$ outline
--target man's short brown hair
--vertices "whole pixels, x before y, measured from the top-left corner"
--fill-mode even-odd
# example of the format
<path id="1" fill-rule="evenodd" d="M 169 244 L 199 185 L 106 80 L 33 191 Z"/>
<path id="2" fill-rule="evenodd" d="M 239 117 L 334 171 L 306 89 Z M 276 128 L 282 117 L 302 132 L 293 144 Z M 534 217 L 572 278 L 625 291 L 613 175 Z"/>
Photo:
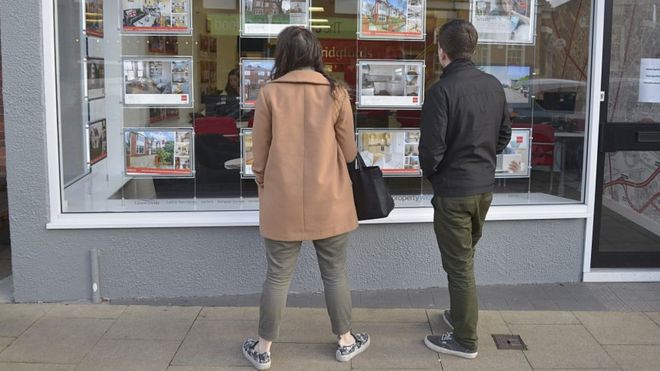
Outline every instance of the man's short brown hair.
<path id="1" fill-rule="evenodd" d="M 456 19 L 444 24 L 439 30 L 437 37 L 438 47 L 442 48 L 451 60 L 460 59 L 471 59 L 477 44 L 478 38 L 478 34 L 475 28 L 470 22 L 464 20 Z"/>

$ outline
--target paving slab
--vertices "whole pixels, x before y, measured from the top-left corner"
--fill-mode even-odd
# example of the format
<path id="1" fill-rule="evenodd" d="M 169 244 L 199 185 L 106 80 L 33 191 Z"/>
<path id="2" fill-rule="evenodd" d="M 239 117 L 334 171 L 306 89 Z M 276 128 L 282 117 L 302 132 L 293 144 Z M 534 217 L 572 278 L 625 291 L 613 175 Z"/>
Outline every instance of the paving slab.
<path id="1" fill-rule="evenodd" d="M 99 340 L 112 324 L 113 320 L 99 319 L 77 319 L 45 318 L 39 321 L 16 340 L 6 349 L 0 353 L 0 362 L 49 363 L 67 364 L 78 363 Z"/>
<path id="2" fill-rule="evenodd" d="M 201 310 L 201 307 L 163 307 L 129 306 L 121 315 L 106 334 L 105 338 L 112 339 L 132 339 L 155 340 L 182 340 L 192 325 L 195 319 Z"/>
<path id="3" fill-rule="evenodd" d="M 52 309 L 52 305 L 46 304 L 0 304 L 0 336 L 7 337 L 17 337 L 23 333 L 39 319 L 45 315 L 48 311 Z"/>
<path id="4" fill-rule="evenodd" d="M 401 289 L 395 290 L 387 290 L 387 295 L 383 295 L 376 291 L 362 291 L 360 297 L 360 306 L 367 308 L 407 308 L 411 307 L 410 301 L 408 295 L 407 290 Z"/>
<path id="5" fill-rule="evenodd" d="M 659 326 L 660 326 L 660 312 L 646 312 L 645 314 Z"/>
<path id="6" fill-rule="evenodd" d="M 370 368 L 381 369 L 390 369 L 419 368 L 423 369 L 434 368 L 439 369 L 441 365 L 437 353 L 430 350 L 423 344 L 423 338 L 431 332 L 428 324 L 416 323 L 392 323 L 364 322 L 354 324 L 355 328 L 368 333 L 371 337 L 371 345 L 366 351 L 352 360 L 352 367 L 360 369 Z"/>
<path id="7" fill-rule="evenodd" d="M 336 348 L 334 344 L 304 344 L 282 343 L 274 343 L 271 349 L 272 359 L 272 371 L 303 370 L 325 371 L 340 370 L 351 370 L 351 362 L 338 362 L 335 358 L 335 352 Z M 363 357 L 364 353 L 358 356 Z"/>
<path id="8" fill-rule="evenodd" d="M 388 309 L 366 308 L 353 308 L 352 317 L 353 322 L 392 322 L 411 323 L 420 322 L 427 323 L 428 321 L 427 315 L 425 309 Z"/>
<path id="9" fill-rule="evenodd" d="M 660 367 L 660 346 L 656 345 L 606 345 L 604 347 L 608 354 L 626 371 L 657 371 Z"/>
<path id="10" fill-rule="evenodd" d="M 493 334 L 511 334 L 511 331 L 504 321 L 499 311 L 479 311 L 479 319 L 477 327 L 477 333 L 479 340 L 479 350 L 486 348 L 496 349 L 496 346 L 491 336 Z M 442 310 L 427 310 L 433 334 L 438 334 L 450 331 L 449 327 L 444 322 L 441 317 Z"/>
<path id="11" fill-rule="evenodd" d="M 198 318 L 208 320 L 259 320 L 259 308 L 255 307 L 204 307 L 201 311 Z"/>
<path id="12" fill-rule="evenodd" d="M 279 335 L 278 342 L 283 343 L 323 343 L 334 344 L 337 342 L 336 337 L 332 332 L 331 323 L 328 315 L 326 309 L 316 308 L 303 309 L 301 308 L 286 308 L 284 313 Z M 257 327 L 247 335 L 256 335 Z M 354 326 L 357 331 L 361 331 L 361 329 Z"/>
<path id="13" fill-rule="evenodd" d="M 170 366 L 166 371 L 253 371 L 254 367 L 250 366 L 240 367 L 212 367 L 198 366 L 200 367 L 194 366 Z"/>
<path id="14" fill-rule="evenodd" d="M 655 344 L 660 345 L 660 328 L 650 319 L 642 313 L 634 312 L 575 312 L 576 316 L 587 329 L 596 339 L 600 344 Z"/>
<path id="15" fill-rule="evenodd" d="M 501 316 L 507 324 L 537 324 L 541 325 L 564 324 L 578 324 L 580 323 L 573 313 L 568 311 L 501 311 Z"/>
<path id="16" fill-rule="evenodd" d="M 516 350 L 499 350 L 488 347 L 482 347 L 478 352 L 478 358 L 470 360 L 443 354 L 439 354 L 441 361 L 443 371 L 533 371 L 531 367 L 522 351 Z"/>
<path id="17" fill-rule="evenodd" d="M 45 316 L 47 317 L 68 318 L 85 318 L 108 319 L 116 319 L 124 312 L 127 306 L 119 305 L 97 304 L 53 304 L 52 309 L 47 312 Z"/>
<path id="18" fill-rule="evenodd" d="M 4 350 L 7 347 L 14 341 L 15 341 L 16 338 L 10 337 L 0 337 L 0 351 Z"/>
<path id="19" fill-rule="evenodd" d="M 592 369 L 594 368 L 584 369 L 547 369 L 545 368 L 539 369 L 538 368 L 533 370 L 538 371 L 621 371 L 624 369 L 620 368 L 598 368 Z"/>
<path id="20" fill-rule="evenodd" d="M 584 327 L 580 325 L 510 325 L 511 331 L 515 334 L 519 334 L 529 349 L 523 352 L 534 369 L 541 368 L 573 368 L 577 369 L 584 368 L 615 368 L 619 366 L 609 357 L 605 351 Z"/>
<path id="21" fill-rule="evenodd" d="M 75 371 L 75 365 L 69 365 L 47 364 L 25 363 L 0 363 L 0 371 Z"/>
<path id="22" fill-rule="evenodd" d="M 180 341 L 162 340 L 132 340 L 126 339 L 122 340 L 102 339 L 85 357 L 75 370 L 78 371 L 114 371 L 118 370 L 127 371 L 161 371 L 166 369 L 178 348 L 180 344 Z"/>
<path id="23" fill-rule="evenodd" d="M 171 366 L 203 366 L 226 367 L 241 367 L 250 366 L 249 362 L 241 355 L 241 346 L 244 340 L 250 337 L 256 338 L 258 322 L 233 320 L 229 321 L 205 320 L 200 319 L 195 322 L 173 359 Z"/>

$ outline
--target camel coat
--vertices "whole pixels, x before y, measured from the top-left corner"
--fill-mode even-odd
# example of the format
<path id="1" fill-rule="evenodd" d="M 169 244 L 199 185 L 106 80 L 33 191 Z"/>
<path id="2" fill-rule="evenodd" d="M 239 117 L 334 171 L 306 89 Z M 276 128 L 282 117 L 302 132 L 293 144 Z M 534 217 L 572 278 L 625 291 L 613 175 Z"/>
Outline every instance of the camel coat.
<path id="1" fill-rule="evenodd" d="M 280 241 L 295 241 L 324 239 L 354 230 L 358 224 L 347 163 L 353 161 L 357 153 L 354 131 L 353 114 L 348 96 L 344 91 L 336 101 L 330 94 L 329 84 L 323 75 L 311 70 L 296 70 L 272 81 L 260 90 L 255 112 L 253 132 L 253 171 L 259 186 L 260 212 L 260 231 L 264 238 Z"/>

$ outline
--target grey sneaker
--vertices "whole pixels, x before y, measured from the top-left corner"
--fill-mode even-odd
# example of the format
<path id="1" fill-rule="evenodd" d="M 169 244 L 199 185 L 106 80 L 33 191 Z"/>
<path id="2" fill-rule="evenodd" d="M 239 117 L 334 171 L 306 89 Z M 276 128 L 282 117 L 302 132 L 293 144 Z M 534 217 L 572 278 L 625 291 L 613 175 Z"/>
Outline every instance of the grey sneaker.
<path id="1" fill-rule="evenodd" d="M 453 332 L 448 332 L 440 335 L 429 335 L 425 337 L 424 342 L 427 347 L 435 351 L 440 353 L 453 355 L 464 358 L 473 359 L 477 357 L 477 351 L 473 351 L 465 347 L 456 341 L 453 337 Z"/>
<path id="2" fill-rule="evenodd" d="M 443 321 L 448 325 L 451 330 L 454 330 L 454 327 L 452 318 L 449 309 L 443 311 L 442 316 Z"/>
<path id="3" fill-rule="evenodd" d="M 242 346 L 242 352 L 246 359 L 248 359 L 253 366 L 258 370 L 268 370 L 271 366 L 271 359 L 270 352 L 257 352 L 256 347 L 258 341 L 251 339 L 247 339 Z"/>
<path id="4" fill-rule="evenodd" d="M 344 362 L 350 361 L 353 358 L 368 348 L 370 344 L 370 338 L 368 334 L 364 333 L 357 333 L 352 335 L 355 339 L 355 343 L 351 345 L 347 346 L 338 346 L 336 353 L 336 357 L 337 361 Z"/>

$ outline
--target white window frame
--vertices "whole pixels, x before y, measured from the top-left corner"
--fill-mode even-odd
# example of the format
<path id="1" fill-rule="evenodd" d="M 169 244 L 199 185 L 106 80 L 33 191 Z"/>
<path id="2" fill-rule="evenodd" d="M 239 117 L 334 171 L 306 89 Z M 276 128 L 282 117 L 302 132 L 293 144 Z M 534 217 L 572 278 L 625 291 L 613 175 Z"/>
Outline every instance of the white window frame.
<path id="1" fill-rule="evenodd" d="M 55 16 L 54 2 L 50 0 L 42 0 L 42 31 L 43 63 L 47 157 L 50 211 L 50 221 L 46 224 L 46 229 L 76 229 L 206 227 L 258 226 L 258 211 L 212 211 L 148 212 L 149 217 L 145 218 L 145 212 L 71 213 L 62 213 L 62 187 L 60 175 L 60 160 L 58 134 L 57 95 L 56 91 Z M 598 115 L 597 94 L 591 94 L 591 108 L 588 119 L 590 123 L 588 161 L 586 163 L 585 202 L 572 204 L 492 206 L 487 216 L 486 221 L 544 220 L 555 219 L 587 219 L 587 225 L 593 225 L 593 214 L 595 167 L 596 162 Z M 429 207 L 422 208 L 399 208 L 394 210 L 388 218 L 372 221 L 366 221 L 361 224 L 416 223 L 429 223 L 433 221 L 433 210 Z M 600 67 L 592 68 L 590 88 L 592 92 L 600 91 Z M 585 265 L 590 252 L 590 246 L 585 251 Z M 602 51 L 602 38 L 598 37 L 598 45 Z M 591 240 L 591 234 L 587 232 L 586 239 Z"/>

